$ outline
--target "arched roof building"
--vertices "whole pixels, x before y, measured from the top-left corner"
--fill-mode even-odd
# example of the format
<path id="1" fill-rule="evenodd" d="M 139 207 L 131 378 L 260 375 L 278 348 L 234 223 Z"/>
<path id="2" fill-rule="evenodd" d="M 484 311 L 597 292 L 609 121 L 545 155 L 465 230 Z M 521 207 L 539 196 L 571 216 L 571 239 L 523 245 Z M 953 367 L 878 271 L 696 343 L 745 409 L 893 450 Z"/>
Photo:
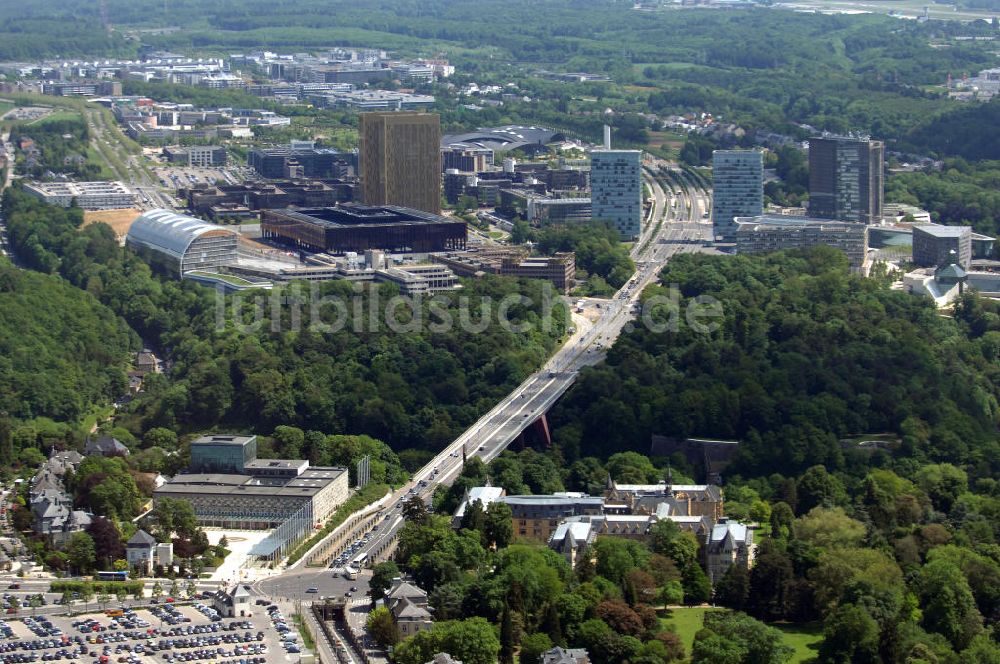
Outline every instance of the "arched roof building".
<path id="1" fill-rule="evenodd" d="M 126 237 L 127 244 L 151 259 L 164 263 L 169 270 L 181 275 L 187 271 L 216 268 L 236 262 L 238 235 L 232 230 L 164 209 L 156 209 L 144 213 L 133 222 Z"/>

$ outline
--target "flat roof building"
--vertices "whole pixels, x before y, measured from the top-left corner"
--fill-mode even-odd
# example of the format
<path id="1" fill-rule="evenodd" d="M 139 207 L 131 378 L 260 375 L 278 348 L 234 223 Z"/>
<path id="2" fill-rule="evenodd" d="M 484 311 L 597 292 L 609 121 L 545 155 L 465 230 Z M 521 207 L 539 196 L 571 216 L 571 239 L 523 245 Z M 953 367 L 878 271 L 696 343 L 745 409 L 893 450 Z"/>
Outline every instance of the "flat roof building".
<path id="1" fill-rule="evenodd" d="M 967 270 L 972 260 L 972 231 L 970 226 L 949 226 L 934 224 L 914 225 L 912 247 L 914 264 L 923 267 L 936 267 L 956 263 Z"/>
<path id="2" fill-rule="evenodd" d="M 376 205 L 345 204 L 334 207 L 262 211 L 261 230 L 263 237 L 293 244 L 308 251 L 336 253 L 363 252 L 368 249 L 380 249 L 395 253 L 463 250 L 466 245 L 467 229 L 466 222 L 419 210 L 392 205 Z"/>
<path id="3" fill-rule="evenodd" d="M 724 242 L 736 242 L 737 225 L 734 220 L 738 217 L 751 217 L 761 215 L 763 211 L 763 156 L 761 152 L 753 150 L 715 150 L 713 154 L 713 189 L 712 212 L 713 234 Z"/>
<path id="4" fill-rule="evenodd" d="M 227 162 L 227 154 L 225 148 L 221 146 L 169 146 L 164 148 L 163 154 L 170 163 L 205 168 L 216 166 L 224 166 Z"/>
<path id="5" fill-rule="evenodd" d="M 359 162 L 363 201 L 368 205 L 384 205 L 403 206 L 438 215 L 441 209 L 441 192 L 440 119 L 437 114 L 414 112 L 393 112 L 389 113 L 362 113 L 359 122 Z"/>
<path id="6" fill-rule="evenodd" d="M 163 209 L 146 211 L 133 222 L 126 237 L 126 244 L 155 264 L 178 276 L 188 271 L 215 268 L 236 263 L 238 236 L 233 230 L 203 222 L 198 219 Z"/>
<path id="7" fill-rule="evenodd" d="M 591 207 L 593 220 L 608 223 L 619 232 L 622 240 L 627 241 L 637 238 L 641 232 L 642 208 L 641 150 L 592 150 L 591 155 Z"/>
<path id="8" fill-rule="evenodd" d="M 314 147 L 310 141 L 308 145 L 293 144 L 285 147 L 255 148 L 248 153 L 248 165 L 262 177 L 270 179 L 278 179 L 286 177 L 288 170 L 288 162 L 293 160 L 300 169 L 302 176 L 309 178 L 340 178 L 348 176 L 350 163 L 353 157 L 333 149 Z"/>
<path id="9" fill-rule="evenodd" d="M 866 224 L 805 217 L 767 214 L 755 217 L 737 217 L 737 252 L 750 254 L 823 245 L 831 246 L 846 252 L 852 271 L 859 271 L 863 266 L 867 256 L 868 228 Z"/>
<path id="10" fill-rule="evenodd" d="M 348 496 L 348 471 L 343 467 L 311 467 L 307 460 L 257 459 L 256 436 L 210 435 L 194 441 L 191 447 L 191 462 L 187 472 L 177 474 L 171 480 L 154 490 L 154 502 L 165 498 L 180 499 L 190 502 L 200 523 L 224 527 L 270 528 L 304 513 L 308 524 L 325 520 Z"/>
<path id="11" fill-rule="evenodd" d="M 114 181 L 95 181 L 91 182 L 33 182 L 24 184 L 25 191 L 48 204 L 69 208 L 74 202 L 79 207 L 86 210 L 97 210 L 129 208 L 135 206 L 135 194 L 125 183 Z"/>
<path id="12" fill-rule="evenodd" d="M 872 224 L 879 223 L 883 214 L 884 182 L 884 146 L 882 142 L 863 137 L 826 136 L 809 139 L 809 193 L 808 210 L 811 217 Z"/>

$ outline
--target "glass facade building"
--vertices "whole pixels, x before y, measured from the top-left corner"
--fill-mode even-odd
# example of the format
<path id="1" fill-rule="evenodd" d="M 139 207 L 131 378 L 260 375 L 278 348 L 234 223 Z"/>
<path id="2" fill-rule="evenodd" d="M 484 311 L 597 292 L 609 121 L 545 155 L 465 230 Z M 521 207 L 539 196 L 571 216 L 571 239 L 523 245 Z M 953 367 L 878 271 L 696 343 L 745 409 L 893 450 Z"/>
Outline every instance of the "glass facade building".
<path id="1" fill-rule="evenodd" d="M 194 441 L 191 446 L 191 460 L 188 472 L 199 473 L 225 473 L 242 474 L 247 466 L 256 459 L 257 451 L 257 443 L 256 436 L 205 436 Z"/>
<path id="2" fill-rule="evenodd" d="M 641 150 L 592 150 L 591 155 L 591 211 L 593 220 L 609 223 L 618 230 L 623 241 L 633 240 L 641 234 L 642 206 Z"/>
<path id="3" fill-rule="evenodd" d="M 718 150 L 713 152 L 713 200 L 712 219 L 714 236 L 724 242 L 735 242 L 737 229 L 734 219 L 738 217 L 753 217 L 761 215 L 763 211 L 763 157 L 761 152 L 750 150 Z"/>
<path id="4" fill-rule="evenodd" d="M 811 217 L 876 224 L 880 222 L 883 213 L 884 177 L 884 146 L 882 142 L 865 138 L 843 137 L 814 137 L 809 140 L 809 199 L 808 210 Z"/>

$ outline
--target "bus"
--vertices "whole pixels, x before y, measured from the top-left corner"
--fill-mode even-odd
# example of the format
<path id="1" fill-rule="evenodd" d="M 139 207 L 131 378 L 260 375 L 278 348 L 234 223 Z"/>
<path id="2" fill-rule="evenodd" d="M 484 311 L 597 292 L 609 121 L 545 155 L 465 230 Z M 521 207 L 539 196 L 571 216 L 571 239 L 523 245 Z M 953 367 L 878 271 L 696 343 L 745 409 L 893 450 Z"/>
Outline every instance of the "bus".
<path id="1" fill-rule="evenodd" d="M 351 566 L 359 570 L 364 567 L 367 557 L 367 553 L 363 553 L 358 556 L 352 561 Z"/>
<path id="2" fill-rule="evenodd" d="M 97 580 L 102 581 L 119 581 L 123 582 L 128 580 L 128 571 L 99 571 L 97 574 Z"/>

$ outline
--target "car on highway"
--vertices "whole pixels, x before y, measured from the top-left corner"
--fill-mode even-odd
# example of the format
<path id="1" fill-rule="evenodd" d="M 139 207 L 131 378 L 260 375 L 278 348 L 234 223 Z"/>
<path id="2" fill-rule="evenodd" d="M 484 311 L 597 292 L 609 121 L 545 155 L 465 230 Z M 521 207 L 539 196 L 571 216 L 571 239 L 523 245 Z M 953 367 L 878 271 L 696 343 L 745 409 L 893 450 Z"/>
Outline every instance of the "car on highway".
<path id="1" fill-rule="evenodd" d="M 316 587 L 310 587 L 304 592 L 312 594 L 318 593 L 318 588 Z"/>

